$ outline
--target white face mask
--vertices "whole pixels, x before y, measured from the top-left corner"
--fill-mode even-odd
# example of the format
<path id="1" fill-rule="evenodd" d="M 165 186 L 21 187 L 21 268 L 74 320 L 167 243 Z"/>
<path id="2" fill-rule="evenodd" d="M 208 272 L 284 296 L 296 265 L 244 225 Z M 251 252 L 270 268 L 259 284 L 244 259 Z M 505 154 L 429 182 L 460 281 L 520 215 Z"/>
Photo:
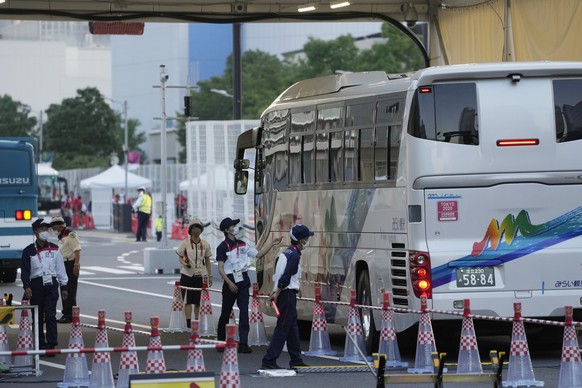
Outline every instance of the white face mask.
<path id="1" fill-rule="evenodd" d="M 39 233 L 39 237 L 40 239 L 45 241 L 49 239 L 50 235 L 51 235 L 49 231 L 43 231 Z"/>
<path id="2" fill-rule="evenodd" d="M 309 240 L 301 240 L 301 242 L 303 249 L 307 247 L 309 244 Z"/>

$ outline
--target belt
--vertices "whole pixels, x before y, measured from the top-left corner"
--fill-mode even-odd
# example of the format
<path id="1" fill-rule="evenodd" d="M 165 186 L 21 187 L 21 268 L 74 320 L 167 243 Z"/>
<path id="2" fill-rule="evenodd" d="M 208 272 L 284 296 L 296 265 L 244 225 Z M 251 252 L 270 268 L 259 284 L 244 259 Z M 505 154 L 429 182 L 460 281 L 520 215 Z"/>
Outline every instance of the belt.
<path id="1" fill-rule="evenodd" d="M 299 291 L 298 289 L 293 289 L 287 288 L 281 291 L 291 291 L 297 294 Z"/>
<path id="2" fill-rule="evenodd" d="M 66 262 L 70 261 L 74 261 L 76 259 L 73 257 L 69 258 L 64 258 L 65 263 Z"/>

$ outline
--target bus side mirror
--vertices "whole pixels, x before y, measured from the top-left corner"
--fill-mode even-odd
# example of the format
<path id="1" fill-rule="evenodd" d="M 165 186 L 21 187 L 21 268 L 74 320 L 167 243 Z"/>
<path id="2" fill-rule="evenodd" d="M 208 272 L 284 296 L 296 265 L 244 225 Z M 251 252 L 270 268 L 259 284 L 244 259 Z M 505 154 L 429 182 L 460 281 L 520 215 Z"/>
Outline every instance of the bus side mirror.
<path id="1" fill-rule="evenodd" d="M 262 170 L 256 170 L 255 173 L 255 194 L 262 194 L 263 192 L 263 187 L 264 175 Z"/>
<path id="2" fill-rule="evenodd" d="M 248 181 L 248 171 L 244 171 L 238 170 L 235 173 L 235 193 L 238 195 L 243 195 L 247 193 Z"/>

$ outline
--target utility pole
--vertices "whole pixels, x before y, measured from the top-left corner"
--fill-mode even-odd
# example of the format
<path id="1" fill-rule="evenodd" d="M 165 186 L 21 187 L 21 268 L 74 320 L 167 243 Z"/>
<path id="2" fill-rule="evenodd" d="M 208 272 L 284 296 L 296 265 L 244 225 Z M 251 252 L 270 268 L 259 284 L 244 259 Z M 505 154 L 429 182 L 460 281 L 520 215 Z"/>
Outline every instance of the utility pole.
<path id="1" fill-rule="evenodd" d="M 124 197 L 124 201 L 127 201 L 128 193 L 128 152 L 129 154 L 128 145 L 128 109 L 127 100 L 124 100 L 123 104 L 124 116 L 124 141 L 125 163 L 125 180 Z"/>
<path id="2" fill-rule="evenodd" d="M 167 81 L 169 76 L 166 72 L 165 65 L 160 65 L 160 76 L 161 98 L 161 177 L 162 215 L 162 239 L 161 248 L 167 248 L 167 214 L 166 210 L 167 206 L 166 200 L 167 192 L 167 179 L 166 175 L 167 161 L 166 130 L 166 122 L 167 118 L 166 111 L 166 104 L 165 97 Z"/>

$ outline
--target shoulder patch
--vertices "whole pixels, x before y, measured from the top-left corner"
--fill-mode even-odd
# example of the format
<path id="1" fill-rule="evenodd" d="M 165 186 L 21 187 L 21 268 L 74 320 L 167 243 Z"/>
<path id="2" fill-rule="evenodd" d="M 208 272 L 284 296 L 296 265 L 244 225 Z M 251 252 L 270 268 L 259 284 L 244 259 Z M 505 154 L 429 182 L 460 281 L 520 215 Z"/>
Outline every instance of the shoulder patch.
<path id="1" fill-rule="evenodd" d="M 77 236 L 76 232 L 72 232 L 68 234 L 68 237 L 75 238 L 77 238 Z"/>

